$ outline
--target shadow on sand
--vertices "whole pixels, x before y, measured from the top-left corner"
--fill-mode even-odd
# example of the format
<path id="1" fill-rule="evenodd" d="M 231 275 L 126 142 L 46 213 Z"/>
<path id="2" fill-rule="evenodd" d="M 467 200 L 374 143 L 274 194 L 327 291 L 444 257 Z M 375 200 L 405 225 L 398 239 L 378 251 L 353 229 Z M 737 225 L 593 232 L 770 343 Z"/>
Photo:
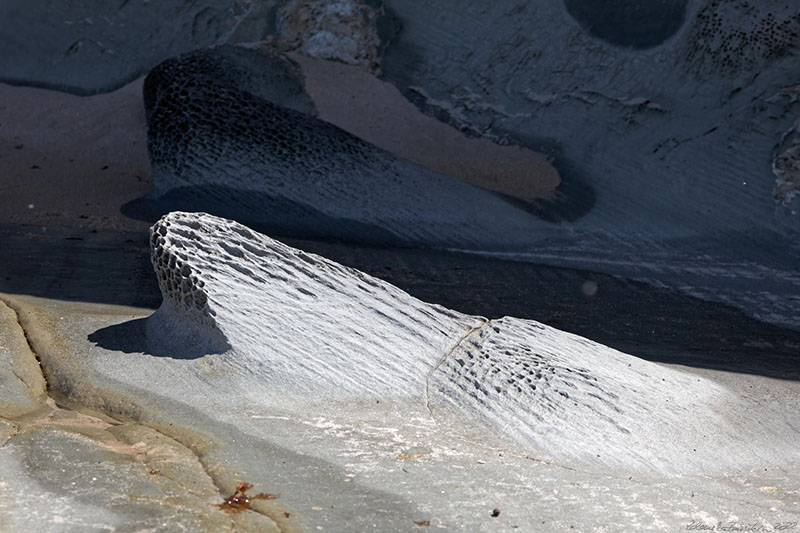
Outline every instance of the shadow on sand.
<path id="1" fill-rule="evenodd" d="M 212 350 L 198 344 L 186 345 L 184 350 L 178 350 L 173 346 L 168 348 L 147 341 L 146 332 L 146 324 L 147 318 L 139 318 L 99 329 L 87 336 L 89 341 L 107 350 L 120 352 L 128 354 L 137 353 L 158 357 L 167 357 L 175 359 L 195 359 L 209 355 L 220 354 L 226 350 Z"/>

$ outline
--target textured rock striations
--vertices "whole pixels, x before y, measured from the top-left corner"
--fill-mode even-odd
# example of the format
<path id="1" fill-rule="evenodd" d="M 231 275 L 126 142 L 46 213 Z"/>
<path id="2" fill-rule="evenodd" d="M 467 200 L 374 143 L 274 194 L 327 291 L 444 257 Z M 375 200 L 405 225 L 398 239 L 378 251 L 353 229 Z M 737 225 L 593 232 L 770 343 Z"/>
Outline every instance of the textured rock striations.
<path id="1" fill-rule="evenodd" d="M 405 297 L 402 291 L 358 272 L 289 247 L 233 222 L 207 215 L 173 213 L 162 218 L 151 230 L 152 258 L 165 303 L 147 322 L 149 342 L 161 352 L 182 354 L 190 346 L 196 356 L 216 351 L 256 374 L 262 386 L 278 394 L 300 397 L 423 397 L 427 378 L 442 356 L 481 321 Z M 380 335 L 363 330 L 366 324 Z"/>
<path id="2" fill-rule="evenodd" d="M 207 215 L 175 212 L 164 217 L 151 229 L 153 261 L 164 298 L 163 306 L 146 322 L 150 349 L 175 356 L 203 357 L 206 376 L 218 387 L 248 390 L 273 406 L 321 409 L 344 401 L 341 409 L 360 401 L 409 402 L 426 405 L 445 423 L 463 415 L 482 422 L 548 456 L 596 460 L 608 464 L 635 464 L 652 468 L 727 464 L 731 461 L 749 461 L 761 454 L 743 438 L 734 440 L 737 425 L 722 422 L 736 410 L 736 397 L 712 382 L 639 359 L 533 321 L 510 318 L 491 320 L 468 316 L 416 300 L 395 287 L 354 270 L 289 247 L 234 222 Z M 724 459 L 714 455 L 720 445 L 726 448 Z"/>
<path id="3" fill-rule="evenodd" d="M 214 83 L 236 87 L 277 104 L 311 115 L 315 114 L 314 106 L 304 91 L 302 75 L 299 68 L 290 59 L 273 51 L 250 49 L 238 46 L 225 45 L 191 52 L 178 57 L 165 60 L 150 71 L 146 79 L 143 89 L 145 112 L 149 118 L 156 104 L 170 91 L 185 95 L 198 83 Z"/>
<path id="4" fill-rule="evenodd" d="M 150 197 L 174 209 L 204 210 L 280 231 L 334 236 L 385 243 L 411 242 L 443 246 L 498 249 L 517 246 L 528 241 L 527 230 L 536 218 L 493 193 L 452 179 L 395 157 L 337 127 L 284 106 L 282 98 L 265 98 L 227 82 L 225 76 L 209 76 L 207 63 L 217 61 L 218 52 L 195 53 L 166 62 L 152 71 L 145 81 L 145 99 L 149 112 L 148 147 L 154 175 L 154 186 Z"/>

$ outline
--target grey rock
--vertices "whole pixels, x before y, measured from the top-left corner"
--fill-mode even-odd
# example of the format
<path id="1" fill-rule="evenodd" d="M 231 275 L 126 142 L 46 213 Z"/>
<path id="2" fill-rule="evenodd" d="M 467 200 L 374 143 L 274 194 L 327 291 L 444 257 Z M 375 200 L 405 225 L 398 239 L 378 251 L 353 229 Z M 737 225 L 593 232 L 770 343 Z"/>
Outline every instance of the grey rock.
<path id="1" fill-rule="evenodd" d="M 757 229 L 795 235 L 800 225 L 789 209 L 776 208 L 770 162 L 777 143 L 798 117 L 798 105 L 783 90 L 797 83 L 798 56 L 792 51 L 799 41 L 800 10 L 793 4 L 699 0 L 638 3 L 621 1 L 605 2 L 602 14 L 592 3 L 579 1 L 526 3 L 509 0 L 488 11 L 478 4 L 446 2 L 426 10 L 410 2 L 390 2 L 392 10 L 407 23 L 381 63 L 385 77 L 431 113 L 467 129 L 501 137 L 550 152 L 565 182 L 560 195 L 539 207 L 554 220 L 575 221 L 574 230 L 588 233 L 590 229 L 629 234 L 629 238 L 659 241 L 684 235 L 710 240 L 719 238 L 716 232 L 751 232 Z M 615 12 L 621 27 L 607 29 L 621 39 L 630 26 L 620 21 L 639 19 L 642 31 L 649 22 L 678 23 L 671 36 L 646 49 L 624 48 L 595 35 Z M 602 20 L 577 21 L 574 14 L 579 11 Z"/>
<path id="2" fill-rule="evenodd" d="M 302 75 L 298 66 L 285 56 L 269 49 L 250 49 L 229 44 L 195 51 L 164 61 L 151 70 L 146 77 L 143 88 L 145 112 L 148 118 L 164 96 L 169 92 L 190 93 L 197 84 L 214 83 L 237 88 L 279 105 L 310 115 L 315 115 L 314 105 L 304 91 Z"/>
<path id="3" fill-rule="evenodd" d="M 144 87 L 147 105 L 152 108 L 148 130 L 148 149 L 154 177 L 153 191 L 147 196 L 163 210 L 207 211 L 278 232 L 333 237 L 387 244 L 407 243 L 475 249 L 514 249 L 529 241 L 528 231 L 537 218 L 495 194 L 426 169 L 392 155 L 335 126 L 251 93 L 226 79 L 209 76 L 204 70 L 219 57 L 203 53 L 169 61 L 149 75 Z M 280 78 L 275 89 L 262 89 L 261 94 L 283 93 Z"/>
<path id="4" fill-rule="evenodd" d="M 386 4 L 405 25 L 382 59 L 382 74 L 422 109 L 464 130 L 518 144 L 550 154 L 563 182 L 552 198 L 534 201 L 532 210 L 552 222 L 545 233 L 538 228 L 527 233 L 534 243 L 517 254 L 517 258 L 581 268 L 590 268 L 681 290 L 702 298 L 733 305 L 758 318 L 797 328 L 799 282 L 794 267 L 800 259 L 798 201 L 780 203 L 795 186 L 784 178 L 776 185 L 772 162 L 791 167 L 783 137 L 795 127 L 800 108 L 786 88 L 797 84 L 800 11 L 795 3 L 690 0 L 686 2 L 604 2 L 602 14 L 589 2 L 523 2 L 508 0 L 487 9 L 481 3 L 445 2 L 423 7 L 412 2 L 392 1 Z M 613 20 L 656 21 L 671 27 L 645 49 L 619 45 L 629 27 L 613 28 L 611 13 L 621 15 Z M 720 268 L 740 274 L 720 277 Z M 588 18 L 580 21 L 578 7 Z"/>
<path id="5" fill-rule="evenodd" d="M 111 91 L 144 74 L 160 61 L 181 53 L 218 44 L 261 41 L 274 32 L 275 3 L 238 0 L 203 0 L 199 2 L 174 1 L 154 2 L 139 0 L 109 3 L 101 0 L 77 3 L 50 1 L 31 3 L 13 0 L 0 4 L 0 81 L 53 88 L 83 95 Z"/>
<path id="6" fill-rule="evenodd" d="M 313 409 L 315 403 L 386 402 L 431 409 L 443 408 L 447 420 L 448 409 L 486 424 L 498 434 L 515 438 L 522 450 L 559 460 L 591 461 L 613 468 L 621 466 L 672 472 L 697 469 L 707 472 L 750 464 L 766 464 L 780 456 L 793 455 L 791 442 L 776 437 L 767 451 L 749 430 L 724 422 L 745 408 L 733 394 L 709 381 L 650 363 L 532 321 L 506 317 L 492 320 L 461 314 L 417 300 L 381 280 L 292 248 L 237 223 L 201 213 L 172 213 L 164 217 L 151 229 L 152 260 L 164 300 L 159 310 L 148 318 L 145 329 L 150 353 L 198 361 L 181 379 L 202 382 L 213 390 L 248 390 L 272 406 L 292 411 L 298 404 Z M 705 427 L 716 429 L 699 444 L 697 436 Z M 778 434 L 791 434 L 790 424 Z"/>
<path id="7" fill-rule="evenodd" d="M 310 57 L 333 60 L 377 70 L 379 63 L 378 51 L 380 40 L 377 24 L 378 10 L 363 0 L 346 0 L 333 3 L 322 0 L 293 0 L 286 3 L 278 12 L 278 31 L 280 35 L 277 44 L 284 51 L 299 51 Z"/>
<path id="8" fill-rule="evenodd" d="M 457 530 L 575 528 L 580 530 L 645 528 L 665 530 L 729 520 L 770 524 L 797 519 L 800 506 L 794 490 L 797 468 L 794 399 L 798 383 L 733 372 L 715 372 L 648 363 L 532 322 L 505 318 L 472 330 L 474 335 L 450 340 L 456 347 L 431 376 L 427 393 L 418 383 L 435 351 L 424 338 L 448 340 L 447 326 L 471 327 L 475 320 L 411 298 L 387 284 L 228 223 L 205 215 L 173 215 L 166 233 L 175 265 L 161 281 L 168 301 L 160 312 L 87 303 L 16 298 L 22 321 L 51 381 L 61 392 L 89 407 L 151 427 L 190 450 L 223 494 L 231 494 L 238 481 L 249 481 L 260 490 L 281 495 L 258 513 L 330 531 L 379 530 L 418 531 L 415 521 Z M 153 337 L 170 331 L 169 316 L 176 318 L 172 333 L 195 322 L 194 337 L 176 335 L 171 344 L 198 342 L 212 319 L 232 349 L 200 356 L 172 351 L 170 339 Z M 630 434 L 653 440 L 641 453 L 673 464 L 664 470 L 643 463 L 632 443 L 613 456 L 614 429 L 608 418 L 623 421 Z M 185 291 L 181 272 L 189 265 L 189 281 L 206 293 L 209 313 L 204 327 L 197 314 L 197 290 Z M 672 406 L 679 382 L 687 386 L 677 401 L 701 403 L 687 415 Z M 350 377 L 329 363 L 361 362 Z M 526 436 L 520 416 L 543 419 Z M 540 380 L 523 368 L 547 361 Z M 188 487 L 203 479 L 198 470 L 184 475 Z M 469 388 L 473 372 L 487 391 Z M 602 455 L 578 458 L 577 449 Z M 524 391 L 527 375 L 538 388 Z M 390 370 L 391 379 L 376 380 Z M 638 433 L 650 423 L 652 432 Z"/>
<path id="9" fill-rule="evenodd" d="M 22 329 L 18 323 L 15 311 L 7 306 L 4 302 L 0 300 L 0 417 L 9 418 L 15 418 L 39 409 L 44 405 L 46 385 L 37 361 L 26 340 Z"/>
<path id="10" fill-rule="evenodd" d="M 278 531 L 276 525 L 262 514 L 248 513 L 242 516 L 226 513 L 218 506 L 224 499 L 202 465 L 190 450 L 150 428 L 105 420 L 93 416 L 58 408 L 53 401 L 48 401 L 50 410 L 41 417 L 22 425 L 0 449 L 0 512 L 3 518 L 3 530 L 11 532 L 34 530 L 49 532 L 78 531 L 173 531 L 177 528 L 195 531 Z"/>

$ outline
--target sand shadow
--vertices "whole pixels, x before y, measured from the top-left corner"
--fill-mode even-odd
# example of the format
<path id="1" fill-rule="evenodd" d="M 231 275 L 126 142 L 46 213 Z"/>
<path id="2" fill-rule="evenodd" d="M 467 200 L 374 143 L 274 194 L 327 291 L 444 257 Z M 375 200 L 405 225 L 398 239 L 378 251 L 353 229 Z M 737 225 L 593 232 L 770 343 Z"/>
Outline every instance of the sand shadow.
<path id="1" fill-rule="evenodd" d="M 174 346 L 163 347 L 156 344 L 147 342 L 146 331 L 146 322 L 149 318 L 139 318 L 105 327 L 97 330 L 87 336 L 89 341 L 106 350 L 128 354 L 142 354 L 157 357 L 165 357 L 175 359 L 197 359 L 209 355 L 217 355 L 225 350 L 213 350 L 199 344 L 185 345 L 179 349 Z"/>
<path id="2" fill-rule="evenodd" d="M 271 195 L 260 191 L 241 189 L 216 184 L 212 185 L 177 187 L 169 191 L 155 201 L 147 195 L 124 204 L 120 210 L 122 214 L 131 218 L 152 223 L 167 213 L 175 211 L 202 212 L 237 221 L 257 231 L 270 235 L 331 239 L 356 242 L 377 243 L 390 246 L 400 246 L 404 242 L 389 231 L 377 226 L 349 219 L 333 217 L 311 206 Z"/>

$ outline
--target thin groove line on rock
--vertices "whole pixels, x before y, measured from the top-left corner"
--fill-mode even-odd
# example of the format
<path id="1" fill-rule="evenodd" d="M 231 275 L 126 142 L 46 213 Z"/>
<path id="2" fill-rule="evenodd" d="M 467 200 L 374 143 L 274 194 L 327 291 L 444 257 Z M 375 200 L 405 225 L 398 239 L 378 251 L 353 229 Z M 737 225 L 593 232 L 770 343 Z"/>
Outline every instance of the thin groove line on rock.
<path id="1" fill-rule="evenodd" d="M 478 333 L 491 324 L 492 320 L 480 317 L 484 321 L 480 324 L 473 327 L 467 332 L 459 338 L 457 342 L 446 352 L 442 356 L 426 377 L 425 388 L 426 406 L 432 419 L 435 420 L 430 404 L 430 393 L 429 395 L 430 382 L 434 374 L 454 351 L 461 346 L 463 342 L 474 334 Z"/>

